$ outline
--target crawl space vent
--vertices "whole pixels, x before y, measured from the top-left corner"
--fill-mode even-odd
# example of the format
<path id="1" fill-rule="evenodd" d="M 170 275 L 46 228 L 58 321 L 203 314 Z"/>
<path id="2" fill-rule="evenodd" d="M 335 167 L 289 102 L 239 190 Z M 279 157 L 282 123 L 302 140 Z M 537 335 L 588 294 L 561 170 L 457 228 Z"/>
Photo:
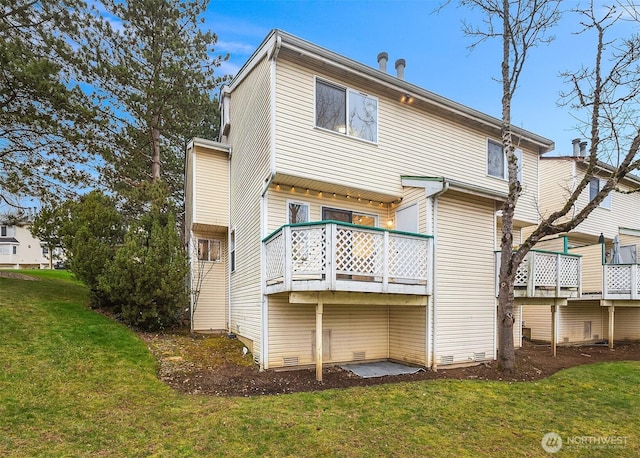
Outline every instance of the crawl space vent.
<path id="1" fill-rule="evenodd" d="M 564 343 L 568 343 L 569 341 L 569 337 L 564 337 L 563 340 Z"/>
<path id="2" fill-rule="evenodd" d="M 475 353 L 474 354 L 474 358 L 473 356 L 474 361 L 478 362 L 483 361 L 486 359 L 486 352 L 477 352 Z"/>
<path id="3" fill-rule="evenodd" d="M 452 364 L 453 362 L 453 355 L 449 355 L 445 356 L 441 356 L 441 364 Z"/>
<path id="4" fill-rule="evenodd" d="M 283 360 L 283 366 L 286 367 L 297 366 L 299 363 L 299 357 L 295 356 L 293 357 L 284 357 Z"/>
<path id="5" fill-rule="evenodd" d="M 362 361 L 366 359 L 366 352 L 364 351 L 359 351 L 357 352 L 353 352 L 353 361 Z"/>
<path id="6" fill-rule="evenodd" d="M 259 359 L 259 355 L 254 354 L 253 359 L 253 360 L 255 364 L 259 364 L 260 363 Z"/>

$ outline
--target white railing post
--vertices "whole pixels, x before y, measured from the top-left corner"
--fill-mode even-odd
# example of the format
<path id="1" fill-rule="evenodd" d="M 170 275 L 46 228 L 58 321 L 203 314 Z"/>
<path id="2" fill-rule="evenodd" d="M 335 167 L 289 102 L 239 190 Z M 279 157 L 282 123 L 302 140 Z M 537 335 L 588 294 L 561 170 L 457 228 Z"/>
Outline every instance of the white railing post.
<path id="1" fill-rule="evenodd" d="M 495 252 L 495 296 L 498 297 L 499 293 L 499 277 L 501 261 L 501 252 L 497 252 L 496 254 Z"/>
<path id="2" fill-rule="evenodd" d="M 630 289 L 631 299 L 634 300 L 638 299 L 638 290 L 637 275 L 638 273 L 637 264 L 634 264 L 629 267 L 631 267 L 630 282 Z"/>
<path id="3" fill-rule="evenodd" d="M 291 227 L 286 225 L 283 229 L 284 259 L 284 265 L 283 282 L 285 291 L 290 291 L 292 284 L 292 245 Z"/>
<path id="4" fill-rule="evenodd" d="M 388 231 L 384 231 L 383 236 L 383 260 L 382 258 L 383 266 L 382 289 L 382 293 L 388 293 L 389 273 L 389 252 L 390 248 L 389 233 Z"/>
<path id="5" fill-rule="evenodd" d="M 427 276 L 426 285 L 426 294 L 433 295 L 433 282 L 435 269 L 434 242 L 433 238 L 427 238 L 427 263 L 426 278 Z"/>
<path id="6" fill-rule="evenodd" d="M 556 254 L 556 297 L 560 297 L 561 285 L 561 256 L 560 254 Z"/>
<path id="7" fill-rule="evenodd" d="M 337 264 L 336 259 L 337 237 L 337 229 L 336 224 L 331 223 L 326 226 L 327 231 L 326 236 L 327 245 L 326 249 L 327 263 L 326 281 L 328 285 L 328 290 L 336 290 L 336 276 Z"/>
<path id="8" fill-rule="evenodd" d="M 535 252 L 529 252 L 529 257 L 527 265 L 528 272 L 527 283 L 527 297 L 535 297 Z"/>
<path id="9" fill-rule="evenodd" d="M 578 284 L 577 287 L 577 291 L 578 297 L 581 297 L 582 289 L 582 265 L 581 267 L 582 262 L 582 258 L 580 256 L 577 260 L 578 264 L 577 280 Z"/>

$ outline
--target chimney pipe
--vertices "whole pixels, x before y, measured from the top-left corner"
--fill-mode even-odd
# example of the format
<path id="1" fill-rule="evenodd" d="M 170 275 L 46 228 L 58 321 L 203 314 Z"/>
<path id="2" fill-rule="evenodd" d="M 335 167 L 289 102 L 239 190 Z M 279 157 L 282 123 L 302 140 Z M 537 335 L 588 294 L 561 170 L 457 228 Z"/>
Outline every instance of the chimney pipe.
<path id="1" fill-rule="evenodd" d="M 581 142 L 579 146 L 580 146 L 580 156 L 582 157 L 586 157 L 587 155 L 587 142 L 585 141 L 583 142 Z"/>
<path id="2" fill-rule="evenodd" d="M 405 59 L 399 59 L 395 61 L 395 66 L 397 73 L 397 77 L 400 79 L 404 80 L 404 72 L 406 64 L 406 63 Z"/>
<path id="3" fill-rule="evenodd" d="M 387 71 L 388 53 L 384 52 L 380 52 L 377 57 L 377 59 L 379 66 L 379 70 L 386 73 Z"/>
<path id="4" fill-rule="evenodd" d="M 573 150 L 573 156 L 576 157 L 580 156 L 580 143 L 581 139 L 579 138 L 577 138 L 572 140 Z"/>

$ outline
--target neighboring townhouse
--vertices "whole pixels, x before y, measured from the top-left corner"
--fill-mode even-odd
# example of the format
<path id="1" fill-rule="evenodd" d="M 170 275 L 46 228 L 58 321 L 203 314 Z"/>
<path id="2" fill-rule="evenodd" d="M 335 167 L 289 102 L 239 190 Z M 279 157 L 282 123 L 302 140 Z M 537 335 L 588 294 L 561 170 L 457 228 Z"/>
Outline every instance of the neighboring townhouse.
<path id="1" fill-rule="evenodd" d="M 496 295 L 495 268 L 500 226 L 499 208 L 507 193 L 506 163 L 500 140 L 500 121 L 404 81 L 404 60 L 396 60 L 397 75 L 386 73 L 387 54 L 378 55 L 378 69 L 365 65 L 278 30 L 272 31 L 231 82 L 221 90 L 221 142 L 195 139 L 187 147 L 186 182 L 186 228 L 191 252 L 194 296 L 192 328 L 196 331 L 230 331 L 245 343 L 262 369 L 315 366 L 320 380 L 322 364 L 389 359 L 429 367 L 475 364 L 496 358 Z M 537 223 L 538 157 L 554 148 L 550 139 L 516 128 L 523 189 L 514 224 L 517 230 Z M 557 282 L 555 253 L 549 281 L 518 288 L 519 300 L 531 296 L 548 305 L 578 294 L 579 256 L 558 255 L 574 279 Z"/>
<path id="2" fill-rule="evenodd" d="M 29 230 L 29 220 L 21 220 L 19 221 L 10 221 L 0 222 L 0 268 L 9 268 L 13 269 L 30 268 L 50 268 L 50 259 L 48 247 L 32 236 Z"/>
<path id="3" fill-rule="evenodd" d="M 615 340 L 640 340 L 640 277 L 638 273 L 638 249 L 640 238 L 640 194 L 628 192 L 640 188 L 640 178 L 630 175 L 618 185 L 619 192 L 613 192 L 574 230 L 569 233 L 552 237 L 538 244 L 538 247 L 582 255 L 582 289 L 580 298 L 571 298 L 565 306 L 556 307 L 554 314 L 548 306 L 525 305 L 522 309 L 523 331 L 534 340 L 555 342 L 562 344 L 590 343 L 607 340 L 611 347 Z M 573 156 L 557 157 L 543 157 L 540 162 L 541 187 L 540 192 L 542 214 L 548 214 L 564 205 L 570 193 L 585 175 L 588 161 L 586 147 L 587 143 L 576 139 L 573 143 Z M 604 184 L 612 168 L 604 163 L 600 163 L 589 185 L 579 197 L 572 214 L 583 208 L 595 195 Z"/>

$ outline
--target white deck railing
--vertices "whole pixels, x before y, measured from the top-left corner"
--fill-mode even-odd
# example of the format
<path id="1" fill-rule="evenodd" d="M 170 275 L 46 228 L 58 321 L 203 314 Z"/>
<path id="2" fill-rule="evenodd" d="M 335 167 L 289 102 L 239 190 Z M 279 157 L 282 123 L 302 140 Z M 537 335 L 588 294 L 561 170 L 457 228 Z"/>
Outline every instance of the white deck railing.
<path id="1" fill-rule="evenodd" d="M 321 221 L 313 223 L 286 225 L 264 239 L 266 293 L 271 294 L 284 291 L 348 291 L 431 295 L 432 236 L 379 229 L 331 221 Z"/>
<path id="2" fill-rule="evenodd" d="M 603 299 L 619 299 L 636 300 L 640 299 L 640 277 L 638 274 L 638 264 L 605 264 L 603 267 Z"/>
<path id="3" fill-rule="evenodd" d="M 562 298 L 579 297 L 581 292 L 581 257 L 577 255 L 550 252 L 538 250 L 531 250 L 517 268 L 514 286 L 514 296 L 519 297 L 558 297 Z M 500 252 L 496 252 L 496 297 L 498 293 L 500 262 Z"/>

